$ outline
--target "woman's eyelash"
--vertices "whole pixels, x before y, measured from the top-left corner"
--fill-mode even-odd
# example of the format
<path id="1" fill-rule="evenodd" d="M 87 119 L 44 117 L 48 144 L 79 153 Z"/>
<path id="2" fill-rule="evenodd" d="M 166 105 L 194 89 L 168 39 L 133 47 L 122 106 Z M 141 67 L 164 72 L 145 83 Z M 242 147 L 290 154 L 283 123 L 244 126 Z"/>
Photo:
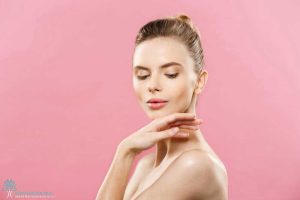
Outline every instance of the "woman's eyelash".
<path id="1" fill-rule="evenodd" d="M 150 76 L 148 75 L 146 76 L 138 76 L 137 75 L 138 79 L 142 80 L 146 79 L 146 77 Z"/>
<path id="2" fill-rule="evenodd" d="M 172 79 L 177 77 L 178 73 L 174 73 L 176 74 L 165 74 L 166 76 Z M 149 75 L 145 75 L 147 76 L 138 76 L 137 75 L 138 79 L 142 80 L 146 79 Z"/>
<path id="3" fill-rule="evenodd" d="M 172 78 L 176 78 L 178 74 L 179 73 L 174 73 L 176 74 L 165 74 L 169 77 Z"/>

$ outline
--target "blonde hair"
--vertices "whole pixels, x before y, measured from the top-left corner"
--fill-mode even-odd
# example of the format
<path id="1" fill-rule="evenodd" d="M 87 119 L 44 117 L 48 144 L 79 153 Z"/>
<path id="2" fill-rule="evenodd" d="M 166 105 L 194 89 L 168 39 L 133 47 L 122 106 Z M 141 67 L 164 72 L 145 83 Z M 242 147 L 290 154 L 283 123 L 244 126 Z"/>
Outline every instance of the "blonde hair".
<path id="1" fill-rule="evenodd" d="M 195 63 L 194 67 L 194 71 L 198 74 L 202 70 L 204 66 L 204 58 L 202 46 L 200 39 L 200 33 L 198 29 L 194 25 L 190 17 L 183 13 L 181 13 L 174 16 L 170 16 L 153 20 L 147 23 L 141 27 L 135 39 L 135 47 L 144 41 L 154 38 L 159 37 L 172 37 L 184 43 L 188 50 L 191 57 Z"/>

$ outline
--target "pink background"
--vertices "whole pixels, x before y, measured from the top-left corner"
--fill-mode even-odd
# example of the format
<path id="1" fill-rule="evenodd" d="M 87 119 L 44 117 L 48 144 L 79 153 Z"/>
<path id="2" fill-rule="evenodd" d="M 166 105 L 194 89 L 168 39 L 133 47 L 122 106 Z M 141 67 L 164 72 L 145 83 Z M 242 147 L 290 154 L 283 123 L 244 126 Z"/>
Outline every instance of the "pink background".
<path id="1" fill-rule="evenodd" d="M 220 156 L 227 168 L 229 175 L 229 200 L 300 200 L 300 130 L 299 126 L 300 118 L 300 44 L 299 1 L 261 1 L 257 0 L 213 1 L 130 1 L 36 0 L 0 0 L 0 182 L 1 188 L 5 179 L 12 178 L 16 183 L 18 191 L 44 191 L 53 192 L 57 199 L 94 199 L 112 160 L 116 147 L 121 140 L 150 121 L 140 107 L 133 92 L 131 76 L 131 60 L 135 36 L 139 28 L 150 20 L 183 12 L 188 13 L 201 32 L 209 80 L 198 104 L 197 113 L 203 119 L 202 130 L 209 143 Z M 6 199 L 6 193 L 0 190 L 0 199 Z"/>

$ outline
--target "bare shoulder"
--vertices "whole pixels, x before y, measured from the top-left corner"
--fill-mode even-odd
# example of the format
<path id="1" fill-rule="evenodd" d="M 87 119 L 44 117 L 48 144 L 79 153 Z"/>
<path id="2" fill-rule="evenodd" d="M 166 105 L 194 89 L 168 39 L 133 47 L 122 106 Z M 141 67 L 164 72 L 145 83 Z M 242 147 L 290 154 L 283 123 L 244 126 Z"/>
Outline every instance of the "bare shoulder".
<path id="1" fill-rule="evenodd" d="M 172 168 L 169 170 L 167 179 L 172 183 L 170 186 L 170 194 L 182 196 L 182 199 L 210 199 L 227 200 L 227 173 L 225 168 L 221 165 L 220 161 L 216 160 L 213 156 L 208 153 L 198 149 L 194 149 L 183 153 L 172 163 Z M 179 194 L 175 191 L 186 191 Z M 180 188 L 185 188 L 185 190 L 180 190 Z"/>
<path id="2" fill-rule="evenodd" d="M 200 173 L 200 175 L 203 174 L 203 170 L 207 173 L 214 173 L 219 171 L 220 170 L 227 174 L 226 168 L 225 167 L 221 161 L 214 156 L 207 152 L 199 149 L 193 149 L 182 153 L 176 160 L 177 161 L 173 164 L 183 169 L 188 169 L 193 171 L 190 172 Z"/>

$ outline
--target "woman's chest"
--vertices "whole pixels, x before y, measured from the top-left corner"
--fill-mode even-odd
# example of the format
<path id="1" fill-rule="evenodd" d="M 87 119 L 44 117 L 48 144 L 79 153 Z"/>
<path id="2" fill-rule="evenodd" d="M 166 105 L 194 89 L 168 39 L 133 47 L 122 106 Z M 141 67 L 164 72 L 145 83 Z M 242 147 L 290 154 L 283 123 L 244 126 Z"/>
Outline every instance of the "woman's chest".
<path id="1" fill-rule="evenodd" d="M 161 188 L 161 185 L 164 179 L 164 175 L 168 170 L 171 166 L 172 160 L 169 161 L 162 164 L 158 167 L 151 170 L 140 180 L 136 191 L 132 197 L 131 200 L 135 200 L 150 199 L 151 195 L 152 197 L 158 192 L 162 193 L 161 192 L 159 188 Z M 158 187 L 158 191 L 157 189 Z"/>

